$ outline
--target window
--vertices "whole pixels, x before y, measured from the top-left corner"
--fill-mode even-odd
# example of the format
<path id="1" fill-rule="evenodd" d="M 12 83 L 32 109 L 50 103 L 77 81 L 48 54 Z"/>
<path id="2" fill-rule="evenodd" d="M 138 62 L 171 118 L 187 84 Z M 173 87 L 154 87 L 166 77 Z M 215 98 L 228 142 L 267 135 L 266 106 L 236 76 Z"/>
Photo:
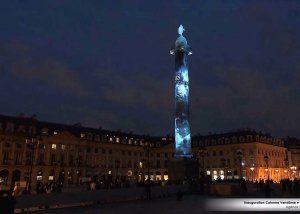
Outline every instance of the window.
<path id="1" fill-rule="evenodd" d="M 106 153 L 105 149 L 102 149 L 102 154 L 105 154 Z"/>
<path id="2" fill-rule="evenodd" d="M 6 141 L 5 143 L 5 147 L 10 147 L 11 146 L 11 142 L 10 141 Z"/>
<path id="3" fill-rule="evenodd" d="M 130 144 L 132 144 L 132 140 L 130 138 L 128 141 L 128 144 L 132 145 Z"/>
<path id="4" fill-rule="evenodd" d="M 88 133 L 87 138 L 88 140 L 92 140 L 92 134 L 90 133 Z"/>
<path id="5" fill-rule="evenodd" d="M 212 145 L 216 145 L 216 141 L 214 140 L 212 140 Z"/>
<path id="6" fill-rule="evenodd" d="M 250 166 L 254 166 L 254 158 L 252 157 L 250 157 L 250 161 L 248 162 L 250 162 Z"/>
<path id="7" fill-rule="evenodd" d="M 110 137 L 109 140 L 109 142 L 113 142 L 113 137 Z"/>
<path id="8" fill-rule="evenodd" d="M 20 124 L 18 131 L 18 132 L 23 133 L 25 133 L 25 126 L 21 125 Z"/>
<path id="9" fill-rule="evenodd" d="M 21 159 L 21 154 L 23 153 L 16 153 L 15 158 L 15 164 L 20 165 L 18 164 L 22 164 Z"/>
<path id="10" fill-rule="evenodd" d="M 160 160 L 157 160 L 157 165 L 156 163 L 157 167 L 157 168 L 161 168 L 160 164 Z"/>
<path id="11" fill-rule="evenodd" d="M 61 150 L 64 150 L 62 151 L 66 150 L 66 145 L 61 145 Z"/>
<path id="12" fill-rule="evenodd" d="M 168 153 L 165 153 L 165 158 L 168 158 Z"/>
<path id="13" fill-rule="evenodd" d="M 156 145 L 156 147 L 160 147 L 160 142 L 157 142 Z"/>
<path id="14" fill-rule="evenodd" d="M 131 151 L 128 151 L 128 156 L 131 156 Z"/>
<path id="15" fill-rule="evenodd" d="M 42 143 L 40 144 L 39 145 L 39 149 L 44 150 L 45 149 L 45 145 L 46 144 Z"/>
<path id="16" fill-rule="evenodd" d="M 253 140 L 253 137 L 249 135 L 247 137 L 247 141 L 250 142 L 254 141 Z"/>
<path id="17" fill-rule="evenodd" d="M 51 147 L 51 149 L 56 150 L 56 144 L 52 144 Z"/>
<path id="18" fill-rule="evenodd" d="M 80 136 L 80 138 L 84 139 L 85 138 L 85 134 L 83 133 L 81 133 Z"/>
<path id="19" fill-rule="evenodd" d="M 221 156 L 223 156 L 223 151 L 220 151 L 219 154 Z"/>
<path id="20" fill-rule="evenodd" d="M 87 153 L 90 153 L 91 152 L 91 148 L 89 147 L 87 147 Z"/>
<path id="21" fill-rule="evenodd" d="M 107 136 L 105 135 L 102 136 L 102 141 L 105 142 L 107 142 Z"/>
<path id="22" fill-rule="evenodd" d="M 97 155 L 98 151 L 98 148 L 95 148 L 95 152 Z"/>
<path id="23" fill-rule="evenodd" d="M 126 144 L 126 139 L 124 137 L 122 140 L 122 144 Z"/>
<path id="24" fill-rule="evenodd" d="M 239 140 L 239 142 L 245 142 L 245 138 L 244 137 L 240 137 Z"/>
<path id="25" fill-rule="evenodd" d="M 237 137 L 233 137 L 232 139 L 232 143 L 237 143 Z"/>
<path id="26" fill-rule="evenodd" d="M 23 143 L 21 142 L 17 142 L 17 148 L 22 148 Z"/>
<path id="27" fill-rule="evenodd" d="M 69 165 L 72 166 L 74 165 L 74 158 L 71 154 L 71 156 L 69 156 Z"/>
<path id="28" fill-rule="evenodd" d="M 95 141 L 100 141 L 100 136 L 98 135 L 95 136 Z"/>
<path id="29" fill-rule="evenodd" d="M 134 145 L 138 145 L 137 140 L 134 140 Z"/>
<path id="30" fill-rule="evenodd" d="M 29 131 L 29 133 L 34 134 L 36 133 L 36 127 L 34 126 L 30 126 Z"/>
<path id="31" fill-rule="evenodd" d="M 226 138 L 225 141 L 226 144 L 229 144 L 230 143 L 230 139 Z"/>
<path id="32" fill-rule="evenodd" d="M 109 153 L 110 154 L 112 154 L 112 150 L 110 148 Z"/>
<path id="33" fill-rule="evenodd" d="M 120 143 L 120 138 L 118 136 L 116 139 L 116 143 Z"/>
<path id="34" fill-rule="evenodd" d="M 134 155 L 135 156 L 137 156 L 137 152 L 135 150 Z"/>
<path id="35" fill-rule="evenodd" d="M 164 167 L 167 168 L 168 164 L 168 160 L 165 160 Z"/>
<path id="36" fill-rule="evenodd" d="M 82 152 L 83 151 L 83 147 L 82 146 L 78 146 L 78 152 Z"/>
<path id="37" fill-rule="evenodd" d="M 122 155 L 125 155 L 125 150 L 122 150 Z"/>
<path id="38" fill-rule="evenodd" d="M 74 152 L 72 151 L 74 151 L 74 146 L 70 145 L 69 149 L 70 147 L 70 151 Z"/>
<path id="39" fill-rule="evenodd" d="M 249 152 L 249 154 L 253 154 L 253 149 L 250 149 Z"/>
<path id="40" fill-rule="evenodd" d="M 140 152 L 140 156 L 142 157 L 143 156 L 143 152 Z"/>

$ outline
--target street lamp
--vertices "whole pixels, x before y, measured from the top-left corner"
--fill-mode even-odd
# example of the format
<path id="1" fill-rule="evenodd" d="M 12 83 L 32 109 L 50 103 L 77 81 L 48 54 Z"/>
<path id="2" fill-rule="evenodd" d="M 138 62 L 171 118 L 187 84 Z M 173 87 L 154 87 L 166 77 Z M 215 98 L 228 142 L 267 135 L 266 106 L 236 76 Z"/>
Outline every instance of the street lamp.
<path id="1" fill-rule="evenodd" d="M 269 180 L 269 176 L 268 169 L 268 165 L 269 157 L 268 156 L 264 156 L 264 160 L 266 164 L 266 168 L 265 171 L 266 171 L 268 176 L 267 175 L 268 178 L 268 182 Z"/>
<path id="2" fill-rule="evenodd" d="M 225 170 L 226 164 L 226 159 L 224 158 L 222 158 L 221 161 L 222 166 L 224 170 L 224 180 L 226 180 L 226 168 Z"/>
<path id="3" fill-rule="evenodd" d="M 254 167 L 253 166 L 251 167 L 250 168 L 252 176 L 252 183 L 254 180 Z"/>
<path id="4" fill-rule="evenodd" d="M 243 155 L 241 151 L 237 151 L 236 154 L 237 157 L 240 163 L 240 177 L 242 181 L 242 159 Z"/>
<path id="5" fill-rule="evenodd" d="M 295 175 L 297 167 L 294 165 L 293 164 L 290 168 L 293 173 L 293 179 L 295 179 Z"/>
<path id="6" fill-rule="evenodd" d="M 205 179 L 205 173 L 204 170 L 205 172 L 204 160 L 205 156 L 208 156 L 208 153 L 205 147 L 206 146 L 202 146 L 200 147 L 199 148 L 199 153 L 202 158 L 202 163 L 203 177 L 203 182 Z"/>
<path id="7" fill-rule="evenodd" d="M 142 144 L 145 151 L 147 157 L 147 161 L 146 165 L 148 169 L 148 178 L 150 181 L 150 167 L 153 165 L 150 162 L 150 155 L 152 148 L 153 150 L 154 144 L 155 143 L 150 142 L 152 143 L 147 142 L 143 142 Z"/>
<path id="8" fill-rule="evenodd" d="M 279 170 L 277 169 L 275 169 L 275 171 L 277 175 L 277 184 L 279 180 L 278 178 L 278 174 Z"/>
<path id="9" fill-rule="evenodd" d="M 118 160 L 115 160 L 115 165 L 116 175 L 116 179 L 117 181 L 118 174 L 118 170 L 120 167 L 120 160 L 116 159 Z"/>
<path id="10" fill-rule="evenodd" d="M 82 163 L 82 159 L 83 158 L 79 157 L 77 159 L 76 157 L 77 171 L 76 175 L 77 173 L 77 179 L 76 177 L 77 183 L 77 187 L 79 183 L 79 168 Z"/>
<path id="11" fill-rule="evenodd" d="M 31 187 L 32 177 L 32 173 L 34 161 L 34 153 L 39 147 L 39 145 L 43 142 L 43 138 L 42 140 L 41 135 L 38 139 L 36 135 L 32 135 L 34 136 L 28 136 L 25 141 L 27 148 L 28 148 L 32 151 L 30 163 L 30 172 L 29 181 L 27 185 L 28 185 L 28 190 L 30 194 L 31 192 Z"/>

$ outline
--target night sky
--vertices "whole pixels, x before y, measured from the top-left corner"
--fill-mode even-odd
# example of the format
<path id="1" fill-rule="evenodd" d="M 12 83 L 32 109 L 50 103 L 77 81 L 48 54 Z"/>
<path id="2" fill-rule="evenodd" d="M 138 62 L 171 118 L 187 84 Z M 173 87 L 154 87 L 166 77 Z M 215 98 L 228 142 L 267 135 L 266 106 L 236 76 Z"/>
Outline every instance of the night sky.
<path id="1" fill-rule="evenodd" d="M 175 77 L 174 58 L 169 52 L 178 36 L 177 29 L 181 23 L 186 30 L 183 34 L 194 51 L 189 57 L 191 135 L 225 132 L 240 128 L 251 128 L 281 138 L 287 136 L 300 137 L 299 123 L 300 91 L 300 1 L 294 0 L 253 1 L 239 0 L 175 0 L 145 1 L 139 0 L 40 0 L 10 0 L 1 2 L 0 13 L 0 96 L 1 100 L 0 114 L 15 116 L 22 112 L 28 117 L 36 114 L 39 120 L 70 124 L 81 122 L 83 126 L 113 130 L 120 129 L 124 132 L 132 131 L 137 134 L 163 135 L 174 134 L 174 81 Z"/>

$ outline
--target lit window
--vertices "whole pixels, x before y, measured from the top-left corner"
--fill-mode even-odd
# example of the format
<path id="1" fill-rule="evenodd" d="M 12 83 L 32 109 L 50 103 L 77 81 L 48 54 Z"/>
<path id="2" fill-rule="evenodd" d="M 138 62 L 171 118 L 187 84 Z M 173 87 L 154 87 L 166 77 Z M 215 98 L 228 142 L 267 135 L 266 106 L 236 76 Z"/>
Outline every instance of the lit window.
<path id="1" fill-rule="evenodd" d="M 85 136 L 84 132 L 83 134 L 82 132 L 80 135 L 80 138 L 84 138 Z"/>
<path id="2" fill-rule="evenodd" d="M 128 141 L 128 144 L 132 144 L 132 140 L 130 138 Z"/>
<path id="3" fill-rule="evenodd" d="M 111 142 L 113 142 L 113 137 L 110 137 L 109 140 Z"/>
<path id="4" fill-rule="evenodd" d="M 162 138 L 162 140 L 166 140 L 166 138 Z"/>
<path id="5" fill-rule="evenodd" d="M 45 135 L 49 134 L 48 133 L 48 129 L 47 128 L 43 128 L 42 130 L 42 134 Z"/>
<path id="6" fill-rule="evenodd" d="M 66 150 L 66 145 L 61 145 L 61 150 Z"/>
<path id="7" fill-rule="evenodd" d="M 52 144 L 51 147 L 52 149 L 56 150 L 56 144 Z"/>
<path id="8" fill-rule="evenodd" d="M 54 132 L 54 135 L 58 134 L 56 133 L 58 132 Z"/>
<path id="9" fill-rule="evenodd" d="M 116 143 L 119 143 L 120 141 L 119 137 L 116 138 Z"/>

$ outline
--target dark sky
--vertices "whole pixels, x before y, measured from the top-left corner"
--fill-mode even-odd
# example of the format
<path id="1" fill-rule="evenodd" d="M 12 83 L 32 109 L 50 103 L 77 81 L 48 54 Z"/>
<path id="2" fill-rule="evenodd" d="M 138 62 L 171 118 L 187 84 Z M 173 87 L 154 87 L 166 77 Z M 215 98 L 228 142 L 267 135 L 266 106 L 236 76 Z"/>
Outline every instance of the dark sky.
<path id="1" fill-rule="evenodd" d="M 36 114 L 39 120 L 71 124 L 81 122 L 83 126 L 113 130 L 132 131 L 137 134 L 164 135 L 174 133 L 174 57 L 168 53 L 178 36 L 177 29 L 181 23 L 186 30 L 184 34 L 194 53 L 189 58 L 191 134 L 219 133 L 239 128 L 251 128 L 279 138 L 287 136 L 300 137 L 299 123 L 300 119 L 300 60 L 300 1 L 294 0 L 253 1 L 239 0 L 178 0 L 174 1 L 118 0 L 45 0 L 41 1 L 25 0 L 11 0 L 1 2 L 0 13 L 0 95 L 1 99 L 0 114 L 16 116 L 23 111 L 27 117 Z"/>

